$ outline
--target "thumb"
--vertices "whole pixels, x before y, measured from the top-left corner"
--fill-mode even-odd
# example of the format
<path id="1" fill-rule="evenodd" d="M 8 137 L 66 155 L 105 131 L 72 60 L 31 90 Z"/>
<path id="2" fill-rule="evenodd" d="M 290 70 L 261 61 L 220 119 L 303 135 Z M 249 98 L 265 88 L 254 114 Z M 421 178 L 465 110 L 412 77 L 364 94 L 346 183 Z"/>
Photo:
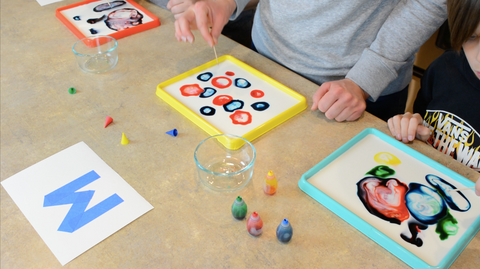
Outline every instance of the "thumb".
<path id="1" fill-rule="evenodd" d="M 427 141 L 430 136 L 430 129 L 427 127 L 420 124 L 419 124 L 417 128 L 417 139 L 421 140 L 422 141 Z"/>

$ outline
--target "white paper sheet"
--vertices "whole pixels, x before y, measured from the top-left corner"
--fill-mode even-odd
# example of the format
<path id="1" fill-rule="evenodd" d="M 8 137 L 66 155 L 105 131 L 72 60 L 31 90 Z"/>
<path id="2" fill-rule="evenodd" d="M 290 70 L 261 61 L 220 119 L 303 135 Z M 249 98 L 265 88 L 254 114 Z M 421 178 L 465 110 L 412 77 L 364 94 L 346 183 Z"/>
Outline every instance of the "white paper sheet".
<path id="1" fill-rule="evenodd" d="M 35 0 L 42 6 L 43 6 L 53 3 L 62 1 L 64 0 Z"/>
<path id="2" fill-rule="evenodd" d="M 1 182 L 2 185 L 62 265 L 64 265 L 153 208 L 153 207 L 82 141 L 34 165 Z"/>

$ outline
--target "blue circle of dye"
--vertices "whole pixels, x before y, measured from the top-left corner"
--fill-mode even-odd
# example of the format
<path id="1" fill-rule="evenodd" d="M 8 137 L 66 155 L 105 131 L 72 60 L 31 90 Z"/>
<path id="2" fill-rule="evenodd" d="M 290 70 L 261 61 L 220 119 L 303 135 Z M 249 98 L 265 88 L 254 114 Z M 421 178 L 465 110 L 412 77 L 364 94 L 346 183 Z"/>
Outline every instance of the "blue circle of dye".
<path id="1" fill-rule="evenodd" d="M 224 109 L 228 112 L 232 112 L 239 109 L 242 109 L 244 105 L 244 102 L 241 100 L 233 100 L 228 103 L 223 105 Z"/>
<path id="2" fill-rule="evenodd" d="M 217 91 L 213 88 L 209 87 L 205 87 L 203 92 L 198 96 L 201 98 L 207 98 L 213 96 Z"/>
<path id="3" fill-rule="evenodd" d="M 441 218 L 445 217 L 448 211 L 445 201 L 443 199 L 437 191 L 433 189 L 422 184 L 414 183 L 409 183 L 409 190 L 405 196 L 405 203 L 409 211 L 413 217 L 419 221 L 424 224 L 434 224 L 438 222 Z"/>
<path id="4" fill-rule="evenodd" d="M 254 110 L 259 111 L 263 111 L 269 108 L 269 103 L 265 102 L 255 102 L 257 103 L 253 103 L 251 106 Z"/>
<path id="5" fill-rule="evenodd" d="M 247 88 L 251 86 L 250 82 L 249 82 L 245 79 L 241 78 L 237 78 L 236 80 L 235 78 L 235 86 L 239 87 L 240 88 Z"/>
<path id="6" fill-rule="evenodd" d="M 209 106 L 205 106 L 201 108 L 200 107 L 200 112 L 202 115 L 209 116 L 213 116 L 215 113 L 216 112 L 215 108 Z"/>
<path id="7" fill-rule="evenodd" d="M 201 81 L 206 82 L 212 78 L 213 76 L 214 75 L 210 72 L 204 72 L 206 73 L 199 74 L 197 77 L 197 79 Z"/>

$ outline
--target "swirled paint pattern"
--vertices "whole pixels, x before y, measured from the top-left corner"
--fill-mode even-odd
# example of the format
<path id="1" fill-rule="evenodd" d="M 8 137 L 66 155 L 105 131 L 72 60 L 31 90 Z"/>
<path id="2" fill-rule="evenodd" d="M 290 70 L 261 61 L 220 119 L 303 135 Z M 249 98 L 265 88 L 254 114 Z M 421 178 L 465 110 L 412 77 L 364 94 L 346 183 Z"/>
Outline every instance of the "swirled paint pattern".
<path id="1" fill-rule="evenodd" d="M 459 229 L 458 222 L 450 212 L 449 208 L 456 211 L 463 212 L 468 211 L 471 207 L 471 203 L 462 192 L 452 192 L 456 187 L 440 177 L 432 174 L 425 175 L 426 182 L 432 186 L 430 187 L 417 182 L 413 182 L 408 185 L 392 177 L 396 171 L 389 166 L 396 166 L 402 163 L 397 157 L 390 153 L 386 152 L 379 152 L 374 156 L 374 160 L 381 165 L 375 167 L 366 173 L 367 177 L 364 178 L 357 183 L 357 194 L 367 210 L 373 215 L 392 223 L 399 224 L 408 218 L 408 230 L 400 234 L 400 237 L 407 242 L 415 245 L 421 248 L 424 239 L 420 238 L 425 236 L 422 231 L 428 229 L 429 225 L 436 225 L 435 231 L 439 236 L 440 240 L 446 240 L 451 236 L 456 235 Z"/>
<path id="2" fill-rule="evenodd" d="M 374 177 L 366 177 L 357 183 L 357 192 L 358 196 L 368 211 L 374 215 L 389 222 L 399 224 L 410 217 L 404 200 L 405 194 L 408 190 L 407 185 L 394 178 L 386 179 L 382 179 Z"/>
<path id="3" fill-rule="evenodd" d="M 413 217 L 422 223 L 427 224 L 434 224 L 438 222 L 438 220 L 446 216 L 447 210 L 446 204 L 445 202 L 436 190 L 421 184 L 415 183 L 409 183 L 409 190 L 405 197 L 406 205 Z"/>

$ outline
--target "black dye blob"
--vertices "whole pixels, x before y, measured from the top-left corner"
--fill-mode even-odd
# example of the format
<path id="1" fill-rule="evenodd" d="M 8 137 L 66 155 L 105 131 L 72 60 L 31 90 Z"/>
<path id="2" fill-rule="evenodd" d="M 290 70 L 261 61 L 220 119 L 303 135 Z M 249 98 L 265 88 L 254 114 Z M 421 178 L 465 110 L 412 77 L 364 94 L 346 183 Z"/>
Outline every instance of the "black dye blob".
<path id="1" fill-rule="evenodd" d="M 203 73 L 197 76 L 197 79 L 201 81 L 206 82 L 212 78 L 213 76 L 214 75 L 210 72 L 205 72 L 207 73 Z"/>
<path id="2" fill-rule="evenodd" d="M 98 22 L 103 21 L 106 17 L 106 15 L 101 16 L 103 17 L 97 18 L 92 18 L 87 20 L 87 23 L 92 24 L 94 24 Z"/>
<path id="3" fill-rule="evenodd" d="M 462 192 L 450 192 L 449 189 L 456 189 L 456 187 L 443 179 L 437 176 L 432 174 L 428 174 L 425 178 L 429 184 L 433 187 L 442 195 L 446 202 L 449 207 L 454 210 L 462 212 L 468 211 L 470 209 L 471 205 L 469 201 Z"/>
<path id="4" fill-rule="evenodd" d="M 88 30 L 91 32 L 89 33 L 93 34 L 97 34 L 99 32 L 92 28 Z"/>
<path id="5" fill-rule="evenodd" d="M 72 18 L 76 21 L 80 21 L 81 20 L 80 16 L 75 16 Z"/>
<path id="6" fill-rule="evenodd" d="M 209 87 L 205 87 L 203 92 L 198 96 L 201 98 L 207 98 L 213 96 L 217 91 L 213 88 Z"/>
<path id="7" fill-rule="evenodd" d="M 110 3 L 105 3 L 98 5 L 97 6 L 93 8 L 93 11 L 98 12 L 100 12 L 118 7 L 126 4 L 126 1 L 110 1 Z"/>
<path id="8" fill-rule="evenodd" d="M 419 230 L 425 230 L 429 227 L 426 225 L 424 225 L 419 223 L 413 222 L 409 222 L 408 225 L 408 227 L 411 233 L 411 238 L 407 238 L 409 237 L 403 234 L 400 234 L 401 238 L 407 242 L 416 245 L 417 247 L 421 247 L 423 244 L 423 243 L 422 239 L 418 238 L 417 237 L 419 233 Z"/>
<path id="9" fill-rule="evenodd" d="M 236 80 L 235 78 L 235 86 L 241 88 L 247 88 L 251 86 L 250 82 L 249 82 L 245 79 L 241 78 L 237 78 Z"/>
<path id="10" fill-rule="evenodd" d="M 224 104 L 223 107 L 226 112 L 232 112 L 236 110 L 242 109 L 244 105 L 244 102 L 240 100 L 233 100 L 228 103 Z"/>
<path id="11" fill-rule="evenodd" d="M 215 108 L 209 106 L 205 106 L 201 108 L 200 107 L 200 112 L 202 115 L 209 116 L 213 116 L 215 113 L 216 112 Z"/>
<path id="12" fill-rule="evenodd" d="M 269 108 L 269 103 L 265 102 L 255 102 L 257 103 L 253 103 L 251 106 L 254 110 L 259 111 L 263 111 Z"/>

